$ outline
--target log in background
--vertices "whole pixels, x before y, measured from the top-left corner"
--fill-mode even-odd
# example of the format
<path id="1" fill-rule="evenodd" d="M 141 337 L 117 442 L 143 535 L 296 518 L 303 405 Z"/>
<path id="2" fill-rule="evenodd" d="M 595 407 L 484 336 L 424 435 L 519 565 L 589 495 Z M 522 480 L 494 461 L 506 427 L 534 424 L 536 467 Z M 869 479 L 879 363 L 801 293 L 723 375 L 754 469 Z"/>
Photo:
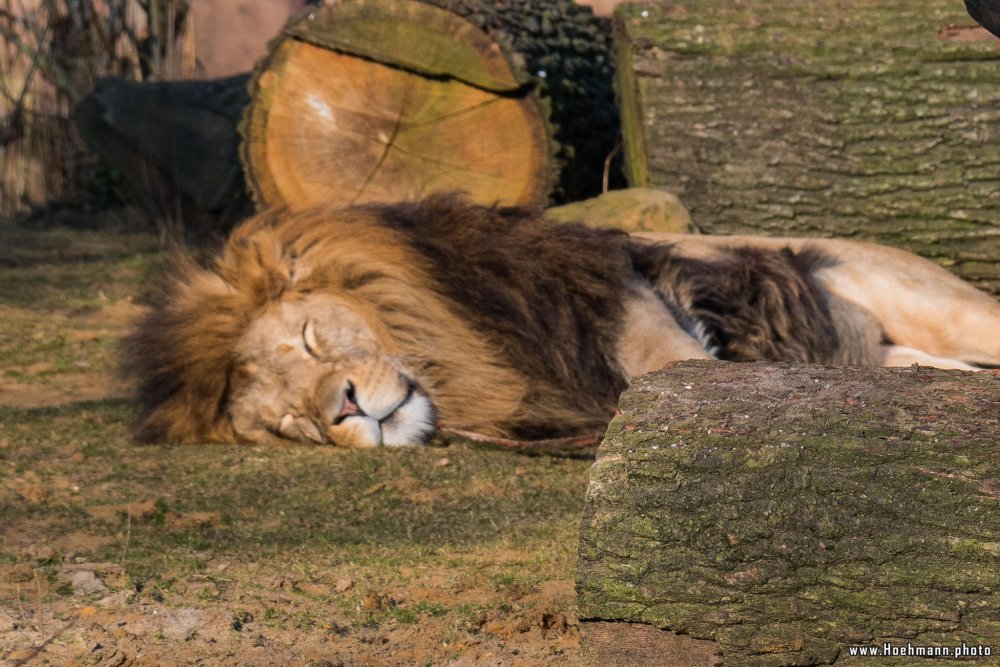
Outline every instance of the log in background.
<path id="1" fill-rule="evenodd" d="M 908 1 L 880 0 L 733 2 L 729 0 L 701 0 L 697 2 L 641 3 L 622 6 L 616 15 L 620 91 L 631 184 L 661 187 L 677 193 L 701 228 L 712 233 L 854 237 L 899 246 L 937 260 L 981 287 L 1000 293 L 1000 56 L 997 39 L 981 28 L 960 31 L 947 26 L 976 26 L 960 2 L 949 0 Z"/>
<path id="2" fill-rule="evenodd" d="M 685 362 L 635 380 L 623 399 L 593 465 L 581 529 L 578 591 L 581 620 L 644 623 L 716 643 L 726 665 L 782 665 L 851 664 L 845 647 L 855 644 L 992 645 L 996 664 L 1000 631 L 1000 371 L 973 373 L 928 369 L 832 368 L 759 363 Z M 675 637 L 663 634 L 661 665 L 716 664 L 702 641 L 677 654 Z M 618 622 L 616 651 L 639 650 L 626 639 L 630 626 Z M 913 659 L 877 658 L 880 665 L 913 665 Z M 590 648 L 598 652 L 596 663 L 615 664 L 599 646 Z M 608 623 L 595 623 L 597 639 L 609 635 Z M 920 660 L 921 665 L 946 665 L 955 660 Z"/>

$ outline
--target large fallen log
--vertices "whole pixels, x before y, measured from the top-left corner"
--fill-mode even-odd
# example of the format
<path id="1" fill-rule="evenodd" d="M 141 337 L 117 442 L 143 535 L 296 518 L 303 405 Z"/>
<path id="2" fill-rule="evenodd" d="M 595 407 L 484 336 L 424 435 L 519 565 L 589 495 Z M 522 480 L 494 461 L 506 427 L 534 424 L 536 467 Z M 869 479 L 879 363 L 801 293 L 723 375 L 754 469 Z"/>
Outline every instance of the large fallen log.
<path id="1" fill-rule="evenodd" d="M 1000 155 L 994 148 L 1000 133 L 1000 56 L 994 36 L 972 24 L 961 3 L 950 0 L 904 3 L 887 0 L 847 0 L 835 3 L 799 2 L 795 0 L 735 4 L 729 0 L 706 0 L 696 3 L 646 2 L 619 7 L 615 19 L 618 78 L 630 184 L 662 187 L 678 194 L 699 226 L 712 233 L 840 236 L 879 241 L 937 259 L 980 287 L 1000 292 Z"/>
<path id="2" fill-rule="evenodd" d="M 238 159 L 239 138 L 235 126 L 249 100 L 246 88 L 249 76 L 241 75 L 217 80 L 141 83 L 115 77 L 101 79 L 94 90 L 73 111 L 73 119 L 87 145 L 97 153 L 106 165 L 120 174 L 132 198 L 154 216 L 181 216 L 188 229 L 204 232 L 220 232 L 252 210 Z"/>
<path id="3" fill-rule="evenodd" d="M 879 664 L 914 665 L 916 648 L 966 647 L 996 662 L 1000 635 L 1000 371 L 973 373 L 927 369 L 831 368 L 759 363 L 685 362 L 635 380 L 622 399 L 593 465 L 581 529 L 578 596 L 591 663 L 605 665 L 854 665 L 848 646 L 892 647 L 899 657 Z M 945 658 L 920 665 L 955 664 Z"/>
<path id="4" fill-rule="evenodd" d="M 252 101 L 243 124 L 243 160 L 249 186 L 258 204 L 300 207 L 321 201 L 348 204 L 416 198 L 441 190 L 465 190 L 475 202 L 545 206 L 554 188 L 557 200 L 576 199 L 599 192 L 606 158 L 612 152 L 618 126 L 611 89 L 610 30 L 601 31 L 590 10 L 567 0 L 484 2 L 480 0 L 345 0 L 311 12 L 291 23 L 271 46 L 251 81 Z"/>

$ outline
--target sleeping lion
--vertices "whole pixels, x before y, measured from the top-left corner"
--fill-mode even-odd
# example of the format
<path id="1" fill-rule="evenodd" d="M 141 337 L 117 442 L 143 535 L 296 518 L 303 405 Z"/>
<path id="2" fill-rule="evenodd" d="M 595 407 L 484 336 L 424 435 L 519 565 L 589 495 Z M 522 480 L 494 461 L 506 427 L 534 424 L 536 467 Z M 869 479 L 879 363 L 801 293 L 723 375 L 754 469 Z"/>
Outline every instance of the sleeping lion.
<path id="1" fill-rule="evenodd" d="M 473 206 L 457 196 L 438 195 L 417 203 L 260 214 L 235 229 L 215 263 L 206 268 L 182 260 L 165 283 L 156 304 L 128 340 L 126 366 L 137 379 L 141 411 L 137 436 L 148 441 L 270 443 L 304 441 L 351 447 L 414 445 L 427 442 L 439 425 L 489 436 L 530 440 L 592 433 L 604 429 L 629 378 L 682 359 L 771 360 L 825 364 L 927 365 L 963 369 L 1000 365 L 1000 303 L 928 261 L 899 250 L 847 241 L 634 234 L 552 222 L 522 210 Z"/>

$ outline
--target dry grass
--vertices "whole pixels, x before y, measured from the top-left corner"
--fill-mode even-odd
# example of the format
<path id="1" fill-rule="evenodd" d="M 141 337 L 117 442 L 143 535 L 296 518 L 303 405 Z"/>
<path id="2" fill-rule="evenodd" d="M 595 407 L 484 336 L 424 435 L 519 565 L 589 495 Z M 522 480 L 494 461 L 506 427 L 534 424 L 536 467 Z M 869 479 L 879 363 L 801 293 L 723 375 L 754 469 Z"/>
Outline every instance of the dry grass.
<path id="1" fill-rule="evenodd" d="M 192 40 L 182 38 L 187 6 L 186 0 L 0 0 L 0 217 L 19 215 L 56 201 L 84 202 L 93 183 L 96 161 L 87 154 L 69 119 L 70 109 L 92 90 L 96 81 L 102 76 L 120 76 L 136 80 L 159 80 L 183 74 L 193 67 Z"/>

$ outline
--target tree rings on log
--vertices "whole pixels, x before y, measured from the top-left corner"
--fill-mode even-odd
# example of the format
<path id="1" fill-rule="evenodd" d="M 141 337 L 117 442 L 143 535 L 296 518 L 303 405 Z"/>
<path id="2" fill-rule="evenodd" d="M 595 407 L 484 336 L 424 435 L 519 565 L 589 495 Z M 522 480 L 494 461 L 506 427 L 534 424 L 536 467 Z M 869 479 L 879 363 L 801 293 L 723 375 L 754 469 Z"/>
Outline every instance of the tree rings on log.
<path id="1" fill-rule="evenodd" d="M 475 26 L 452 13 L 416 0 L 350 0 L 308 13 L 290 25 L 273 43 L 251 82 L 252 101 L 244 115 L 242 155 L 248 185 L 259 207 L 283 205 L 297 210 L 320 202 L 347 205 L 418 198 L 437 191 L 465 191 L 473 201 L 486 204 L 540 206 L 546 202 L 551 185 L 549 132 L 530 79 L 508 58 L 503 49 Z"/>

